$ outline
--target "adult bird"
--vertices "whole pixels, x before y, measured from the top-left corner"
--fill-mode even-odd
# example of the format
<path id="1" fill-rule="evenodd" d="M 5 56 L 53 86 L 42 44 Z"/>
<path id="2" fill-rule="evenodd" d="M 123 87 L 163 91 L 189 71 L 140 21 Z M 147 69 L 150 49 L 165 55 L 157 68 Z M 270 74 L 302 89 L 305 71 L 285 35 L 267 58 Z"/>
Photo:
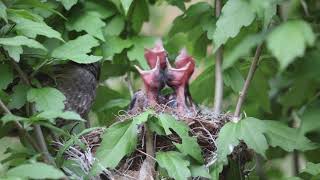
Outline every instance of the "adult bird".
<path id="1" fill-rule="evenodd" d="M 65 105 L 65 110 L 77 112 L 83 119 L 87 119 L 86 123 L 86 127 L 90 127 L 90 123 L 87 117 L 96 96 L 96 91 L 99 79 L 100 73 L 100 64 L 99 62 L 88 64 L 80 64 L 73 62 L 67 62 L 69 63 L 55 65 L 52 67 L 52 71 L 49 78 L 42 74 L 37 74 L 36 77 L 41 83 L 44 86 L 52 86 L 56 88 L 64 94 L 66 98 Z M 67 122 L 58 118 L 57 122 L 57 126 L 60 127 L 66 124 Z"/>

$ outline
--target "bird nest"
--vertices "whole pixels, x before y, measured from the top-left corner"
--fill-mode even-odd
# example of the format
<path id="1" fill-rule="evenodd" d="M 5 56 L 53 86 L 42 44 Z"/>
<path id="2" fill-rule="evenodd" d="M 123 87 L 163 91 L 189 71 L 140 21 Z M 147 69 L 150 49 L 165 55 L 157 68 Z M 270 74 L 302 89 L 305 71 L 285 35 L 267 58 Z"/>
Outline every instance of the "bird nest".
<path id="1" fill-rule="evenodd" d="M 195 65 L 194 59 L 188 55 L 185 49 L 181 50 L 175 61 L 175 67 L 171 67 L 167 54 L 161 42 L 151 49 L 146 49 L 145 53 L 145 57 L 151 70 L 143 70 L 136 66 L 144 85 L 144 91 L 139 91 L 135 93 L 128 111 L 121 111 L 116 118 L 117 123 L 131 120 L 140 115 L 150 108 L 154 111 L 153 116 L 160 116 L 165 113 L 173 116 L 176 121 L 182 121 L 188 126 L 189 130 L 187 133 L 192 137 L 196 138 L 197 142 L 201 149 L 206 168 L 215 163 L 217 159 L 217 150 L 216 139 L 221 128 L 232 119 L 232 115 L 227 113 L 225 114 L 217 114 L 204 107 L 197 107 L 193 101 L 189 89 L 189 80 L 194 71 Z M 164 151 L 170 151 L 176 148 L 175 143 L 182 143 L 180 136 L 173 130 L 171 134 L 167 135 L 151 134 L 149 128 L 143 124 L 138 127 L 138 144 L 134 152 L 122 159 L 116 168 L 112 169 L 105 169 L 101 176 L 107 177 L 107 179 L 152 179 L 156 174 L 155 170 L 156 162 L 154 156 L 155 152 Z M 89 173 L 95 159 L 96 150 L 102 141 L 102 135 L 105 130 L 104 128 L 100 128 L 83 135 L 79 138 L 81 142 L 85 144 L 87 148 L 81 148 L 78 146 L 72 146 L 64 152 L 66 159 L 75 160 L 85 174 Z M 174 92 L 168 95 L 161 94 L 161 90 L 166 86 L 171 88 Z M 235 147 L 236 154 L 246 148 L 242 142 L 238 151 Z M 148 174 L 142 177 L 144 171 Z M 73 173 L 69 170 L 65 169 L 66 172 Z"/>
<path id="2" fill-rule="evenodd" d="M 198 143 L 201 148 L 203 158 L 207 167 L 213 164 L 217 160 L 216 146 L 215 142 L 218 136 L 218 134 L 223 125 L 230 121 L 232 117 L 231 114 L 220 114 L 218 115 L 205 108 L 198 108 L 199 110 L 191 115 L 182 115 L 178 113 L 176 109 L 162 104 L 152 107 L 156 114 L 166 113 L 172 115 L 176 120 L 185 122 L 189 127 L 189 135 L 196 138 Z M 141 170 L 145 159 L 149 156 L 146 152 L 146 142 L 145 137 L 146 135 L 144 126 L 140 126 L 138 129 L 139 133 L 138 144 L 135 151 L 129 156 L 122 159 L 118 166 L 114 169 L 107 169 L 101 174 L 99 178 L 106 177 L 101 179 L 138 179 Z M 106 128 L 97 128 L 79 137 L 79 139 L 86 147 L 84 148 L 77 145 L 71 146 L 64 152 L 65 159 L 74 161 L 76 166 L 79 166 L 85 174 L 89 174 L 90 170 L 94 163 L 96 151 L 102 140 L 102 136 Z M 174 133 L 167 136 L 163 136 L 154 134 L 153 137 L 154 148 L 155 152 L 162 151 L 167 151 L 174 150 L 176 146 L 172 143 L 181 143 L 181 138 L 176 134 Z M 128 111 L 120 111 L 116 118 L 116 120 L 121 122 L 129 120 L 143 113 L 146 110 L 140 109 L 142 110 Z M 66 173 L 74 176 L 74 174 L 68 169 L 64 169 Z M 62 146 L 62 143 L 56 143 Z"/>

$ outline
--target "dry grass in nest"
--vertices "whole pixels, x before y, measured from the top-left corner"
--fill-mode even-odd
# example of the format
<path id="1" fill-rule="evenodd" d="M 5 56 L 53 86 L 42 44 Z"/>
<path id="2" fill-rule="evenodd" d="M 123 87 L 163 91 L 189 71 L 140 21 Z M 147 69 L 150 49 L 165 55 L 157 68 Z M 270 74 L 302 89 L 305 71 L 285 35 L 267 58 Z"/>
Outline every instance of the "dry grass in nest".
<path id="1" fill-rule="evenodd" d="M 202 150 L 202 154 L 205 161 L 206 167 L 211 165 L 217 160 L 216 147 L 216 141 L 219 132 L 223 125 L 231 120 L 231 114 L 223 114 L 217 115 L 210 111 L 205 109 L 191 113 L 188 115 L 181 115 L 173 108 L 163 105 L 158 105 L 153 108 L 157 114 L 164 113 L 170 114 L 180 121 L 184 121 L 189 126 L 190 130 L 189 132 L 190 136 L 196 137 L 199 144 Z M 147 155 L 145 148 L 145 135 L 143 125 L 138 130 L 140 135 L 138 141 L 138 145 L 135 152 L 121 161 L 116 169 L 111 170 L 107 170 L 103 173 L 110 178 L 119 179 L 120 176 L 125 177 L 128 179 L 135 179 L 136 175 L 139 171 Z M 80 137 L 81 141 L 86 144 L 88 148 L 84 151 L 77 147 L 70 147 L 65 153 L 65 158 L 74 160 L 78 158 L 83 160 L 76 160 L 82 167 L 90 168 L 93 165 L 94 157 L 96 150 L 102 140 L 101 138 L 105 129 L 106 128 L 99 128 Z M 154 145 L 155 151 L 167 151 L 175 149 L 173 142 L 181 143 L 181 139 L 175 134 L 167 136 L 154 135 Z M 120 111 L 116 118 L 118 122 L 129 120 L 145 111 L 143 110 L 133 112 L 131 111 Z M 78 156 L 74 155 L 74 150 L 77 149 Z M 82 165 L 80 164 L 85 162 L 90 164 L 88 165 Z"/>

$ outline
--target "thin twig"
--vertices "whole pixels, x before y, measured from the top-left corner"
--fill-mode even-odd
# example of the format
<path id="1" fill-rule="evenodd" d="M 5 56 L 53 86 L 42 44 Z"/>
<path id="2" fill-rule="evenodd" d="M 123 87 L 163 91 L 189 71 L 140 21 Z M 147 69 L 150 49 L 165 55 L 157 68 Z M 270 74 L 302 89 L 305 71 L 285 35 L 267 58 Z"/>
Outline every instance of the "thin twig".
<path id="1" fill-rule="evenodd" d="M 43 154 L 44 159 L 46 163 L 51 163 L 49 164 L 55 165 L 55 163 L 52 158 L 48 150 L 47 145 L 44 138 L 40 125 L 35 124 L 33 126 L 35 130 L 36 138 L 38 142 L 39 146 L 41 150 L 40 152 Z M 11 63 L 15 69 L 18 73 L 20 77 L 24 83 L 30 86 L 31 85 L 27 75 L 26 75 L 17 63 L 10 58 L 11 59 L 9 59 Z M 34 113 L 34 109 L 32 105 L 31 106 L 31 111 L 33 115 Z"/>
<path id="2" fill-rule="evenodd" d="M 223 52 L 223 48 L 221 45 L 216 52 L 215 67 L 215 87 L 214 106 L 214 113 L 219 114 L 221 113 L 222 106 L 223 100 L 223 81 L 222 70 Z M 215 3 L 215 15 L 217 19 L 220 16 L 221 12 L 222 4 L 221 0 L 216 0 Z"/>
<path id="3" fill-rule="evenodd" d="M 303 9 L 306 16 L 309 17 L 310 17 L 310 12 L 309 14 L 308 6 L 305 0 L 300 0 L 300 3 Z"/>
<path id="4" fill-rule="evenodd" d="M 252 61 L 248 74 L 243 87 L 240 93 L 239 92 L 239 96 L 236 107 L 233 120 L 236 122 L 240 120 L 241 109 L 245 100 L 246 96 L 246 95 L 248 91 L 249 86 L 253 78 L 255 72 L 257 68 L 261 53 L 263 44 L 260 44 L 256 49 L 255 55 Z"/>
<path id="5" fill-rule="evenodd" d="M 48 58 L 46 59 L 42 62 L 37 65 L 34 70 L 30 75 L 30 77 L 34 77 L 39 71 L 42 67 L 48 63 L 48 61 L 52 60 Z"/>
<path id="6" fill-rule="evenodd" d="M 15 121 L 14 122 L 14 123 L 17 129 L 18 129 L 20 133 L 24 135 L 29 142 L 36 151 L 40 152 L 40 148 L 39 147 L 32 137 L 31 136 L 23 127 L 19 122 Z M 12 115 L 11 111 L 8 109 L 2 101 L 0 98 L 0 106 L 6 114 L 8 114 Z"/>
<path id="7" fill-rule="evenodd" d="M 295 176 L 297 176 L 300 172 L 301 166 L 300 168 L 300 163 L 299 158 L 300 160 L 300 155 L 298 151 L 296 150 L 294 150 L 293 153 L 293 158 L 292 156 L 293 164 L 293 171 Z M 294 111 L 291 113 L 292 121 L 293 119 L 291 126 L 294 128 L 299 128 L 300 126 L 301 120 L 296 111 Z"/>
<path id="8" fill-rule="evenodd" d="M 19 75 L 19 76 L 26 85 L 30 85 L 30 83 L 28 77 L 22 70 L 20 67 L 14 60 L 11 59 L 9 60 L 12 65 Z"/>
<path id="9" fill-rule="evenodd" d="M 136 149 L 137 151 L 152 159 L 155 161 L 157 161 L 154 157 L 146 153 L 139 149 Z"/>
<path id="10" fill-rule="evenodd" d="M 131 99 L 132 97 L 133 99 L 134 94 L 133 85 L 132 84 L 131 73 L 129 72 L 127 72 L 125 79 L 125 80 L 127 84 Z"/>

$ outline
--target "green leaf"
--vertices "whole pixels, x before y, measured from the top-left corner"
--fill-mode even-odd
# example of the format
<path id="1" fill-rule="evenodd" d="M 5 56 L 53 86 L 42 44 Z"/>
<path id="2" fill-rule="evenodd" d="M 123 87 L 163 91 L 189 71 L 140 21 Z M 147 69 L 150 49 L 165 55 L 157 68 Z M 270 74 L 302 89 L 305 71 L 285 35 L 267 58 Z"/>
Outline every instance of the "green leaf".
<path id="1" fill-rule="evenodd" d="M 203 160 L 200 147 L 197 142 L 197 139 L 194 137 L 190 137 L 189 134 L 189 128 L 184 122 L 176 120 L 175 118 L 167 114 L 160 114 L 159 117 L 160 122 L 165 131 L 166 134 L 169 135 L 173 133 L 172 130 L 177 133 L 182 140 L 182 144 L 176 143 L 174 143 L 177 148 L 183 153 L 192 157 L 200 163 L 203 163 Z"/>
<path id="2" fill-rule="evenodd" d="M 148 110 L 142 113 L 137 116 L 133 117 L 133 123 L 137 125 L 141 124 L 147 121 L 149 117 L 149 115 L 152 115 L 156 113 L 152 110 Z"/>
<path id="3" fill-rule="evenodd" d="M 45 87 L 43 88 L 39 88 L 37 89 L 33 88 L 28 91 L 27 96 L 27 100 L 30 102 L 35 102 L 35 106 L 38 111 L 62 111 L 64 108 L 64 102 L 66 99 L 64 95 L 58 90 L 54 88 L 49 87 Z"/>
<path id="4" fill-rule="evenodd" d="M 217 143 L 218 162 L 222 162 L 227 163 L 227 156 L 233 152 L 234 147 L 238 145 L 241 139 L 246 143 L 248 147 L 254 150 L 261 155 L 265 157 L 265 152 L 268 147 L 267 141 L 263 133 L 265 132 L 264 125 L 262 121 L 254 118 L 249 117 L 241 120 L 237 123 L 230 122 L 223 126 L 219 133 L 216 143 Z"/>
<path id="5" fill-rule="evenodd" d="M 280 69 L 283 70 L 297 57 L 300 57 L 304 55 L 304 52 L 307 46 L 313 46 L 315 39 L 315 35 L 312 30 L 310 25 L 306 22 L 301 20 L 293 20 L 282 24 L 274 29 L 268 37 L 267 40 L 267 47 L 278 60 L 280 64 Z M 294 37 L 296 38 L 289 38 Z"/>
<path id="6" fill-rule="evenodd" d="M 263 67 L 268 68 L 275 68 L 272 66 L 268 66 L 272 64 L 271 63 L 266 61 L 265 63 L 260 61 L 259 66 L 260 68 L 257 69 L 255 73 L 254 78 L 252 79 L 248 93 L 247 99 L 252 102 L 254 102 L 254 106 L 257 108 L 260 108 L 266 112 L 270 112 L 270 104 L 269 93 L 270 88 L 269 79 L 270 77 L 263 71 Z M 246 73 L 245 71 L 245 75 L 248 72 L 249 68 L 248 66 Z M 246 105 L 244 110 L 246 111 Z"/>
<path id="7" fill-rule="evenodd" d="M 49 110 L 51 111 L 46 111 L 42 112 L 34 117 L 37 119 L 47 119 L 52 121 L 53 123 L 54 121 L 54 119 L 59 118 L 66 119 L 64 120 L 69 120 L 86 121 L 80 117 L 80 115 L 75 112 L 71 111 L 57 111 Z"/>
<path id="8" fill-rule="evenodd" d="M 117 10 L 110 2 L 106 1 L 85 1 L 84 4 L 84 10 L 88 12 L 89 11 L 93 11 L 99 14 L 99 17 L 103 19 L 113 16 L 117 11 Z"/>
<path id="9" fill-rule="evenodd" d="M 49 26 L 43 22 L 42 23 L 38 22 L 35 22 L 30 20 L 24 19 L 24 20 L 19 22 L 15 27 L 16 30 L 20 33 L 28 37 L 32 38 L 36 38 L 37 35 L 41 35 L 45 36 L 49 38 L 54 38 L 64 41 L 61 37 L 61 34 L 53 29 Z"/>
<path id="10" fill-rule="evenodd" d="M 21 143 L 20 139 L 16 137 L 2 137 L 0 140 L 0 160 L 2 163 L 4 162 L 2 161 L 11 156 L 11 153 L 6 150 L 10 149 L 13 149 L 18 151 L 22 151 L 24 150 L 24 146 Z M 1 174 L 3 172 L 2 170 Z"/>
<path id="11" fill-rule="evenodd" d="M 243 86 L 244 82 L 244 77 L 243 79 L 242 75 L 237 68 L 233 67 L 233 68 L 228 69 L 223 72 L 223 78 L 225 85 L 231 87 L 235 93 L 236 93 L 240 92 Z"/>
<path id="12" fill-rule="evenodd" d="M 99 109 L 102 111 L 114 108 L 115 107 L 119 107 L 124 108 L 130 104 L 130 100 L 126 99 L 113 99 L 115 100 L 111 100 L 104 105 Z"/>
<path id="13" fill-rule="evenodd" d="M 9 101 L 8 107 L 11 109 L 18 109 L 22 107 L 26 103 L 27 99 L 27 93 L 29 89 L 29 86 L 25 85 L 18 84 L 18 85 L 14 87 L 14 91 L 12 95 L 11 96 L 10 103 Z"/>
<path id="14" fill-rule="evenodd" d="M 311 162 L 307 162 L 306 167 L 306 168 L 301 171 L 307 173 L 308 173 L 315 176 L 319 174 L 320 174 L 320 164 L 316 164 Z"/>
<path id="15" fill-rule="evenodd" d="M 173 54 L 177 54 L 179 51 L 180 50 L 187 45 L 188 45 L 189 42 L 187 34 L 183 33 L 178 33 L 172 36 L 166 41 L 164 46 L 166 50 L 167 50 L 169 55 Z"/>
<path id="16" fill-rule="evenodd" d="M 20 60 L 20 56 L 23 52 L 23 50 L 21 46 L 10 46 L 4 45 L 3 48 L 7 51 L 9 56 L 14 60 L 17 62 L 21 61 Z"/>
<path id="17" fill-rule="evenodd" d="M 176 180 L 185 180 L 192 175 L 188 167 L 190 165 L 189 161 L 185 160 L 182 154 L 179 153 L 174 151 L 169 151 L 167 152 L 157 152 L 156 154 L 156 158 L 159 165 L 161 167 L 167 170 L 168 173 L 170 177 L 175 179 Z"/>
<path id="18" fill-rule="evenodd" d="M 207 65 L 206 69 L 191 83 L 191 87 L 190 88 L 192 96 L 196 102 L 199 102 L 208 104 L 212 102 L 214 97 L 214 81 L 215 83 L 214 74 L 214 70 L 215 66 L 211 65 Z"/>
<path id="19" fill-rule="evenodd" d="M 78 63 L 92 63 L 100 60 L 103 57 L 99 56 L 87 55 L 87 53 L 89 53 L 93 47 L 99 46 L 99 44 L 98 40 L 87 34 L 79 37 L 73 40 L 71 40 L 59 47 L 53 50 L 52 54 L 52 58 L 53 57 L 63 60 L 71 60 Z"/>
<path id="20" fill-rule="evenodd" d="M 26 19 L 38 22 L 43 22 L 43 17 L 42 17 L 37 14 L 35 14 L 28 10 L 22 9 L 7 9 L 8 13 L 8 19 L 9 19 L 17 23 Z"/>
<path id="21" fill-rule="evenodd" d="M 127 55 L 129 59 L 129 60 L 133 61 L 137 60 L 139 62 L 143 69 L 148 69 L 148 66 L 144 57 L 144 49 L 146 48 L 150 48 L 154 45 L 155 39 L 156 38 L 150 37 L 135 37 L 131 39 L 131 42 L 135 45 L 128 51 Z"/>
<path id="22" fill-rule="evenodd" d="M 108 128 L 103 135 L 101 144 L 98 148 L 96 154 L 96 159 L 93 167 L 91 171 L 91 175 L 96 175 L 104 169 L 107 168 L 115 168 L 118 164 L 122 158 L 128 154 L 133 152 L 137 144 L 137 125 L 131 121 L 127 121 L 115 124 Z"/>
<path id="23" fill-rule="evenodd" d="M 7 7 L 5 5 L 1 0 L 0 3 L 0 18 L 2 19 L 7 23 L 8 23 L 7 16 L 7 12 L 6 11 Z"/>
<path id="24" fill-rule="evenodd" d="M 320 116 L 320 111 L 319 106 L 317 106 L 315 107 L 309 108 L 304 112 L 300 118 L 301 118 L 301 127 L 300 127 L 303 134 L 304 134 L 315 131 L 319 131 L 320 129 L 320 120 L 319 122 Z"/>
<path id="25" fill-rule="evenodd" d="M 166 134 L 158 118 L 154 117 L 151 117 L 149 121 L 148 119 L 147 125 L 148 127 L 151 131 L 156 133 L 156 134 L 165 136 Z"/>
<path id="26" fill-rule="evenodd" d="M 303 151 L 307 150 L 311 150 L 316 148 L 320 146 L 318 146 L 310 141 L 310 140 L 303 135 L 299 129 L 290 128 L 287 126 L 279 122 L 273 121 L 264 121 L 266 132 L 266 136 L 270 145 L 274 147 L 278 146 L 285 150 L 291 153 L 294 149 Z"/>
<path id="27" fill-rule="evenodd" d="M 203 166 L 196 165 L 192 165 L 191 167 L 190 165 L 191 176 L 194 177 L 202 177 L 209 178 L 210 180 L 211 176 L 208 171 L 208 170 L 205 166 L 201 165 Z"/>
<path id="28" fill-rule="evenodd" d="M 144 22 L 149 20 L 149 10 L 148 5 L 146 1 L 147 0 L 137 0 L 133 3 L 134 5 L 132 12 L 132 20 L 131 18 L 132 25 L 132 29 L 138 34 L 140 31 Z"/>
<path id="29" fill-rule="evenodd" d="M 0 63 L 0 70 L 1 74 L 0 79 L 0 90 L 2 89 L 6 89 L 9 84 L 13 81 L 13 73 L 12 69 L 8 64 L 4 64 Z"/>
<path id="30" fill-rule="evenodd" d="M 115 17 L 111 19 L 111 20 L 106 26 L 104 29 L 105 34 L 107 35 L 114 36 L 118 36 L 123 30 L 125 26 L 125 21 L 123 17 L 121 16 L 115 16 Z"/>
<path id="31" fill-rule="evenodd" d="M 203 23 L 202 27 L 205 32 L 207 33 L 207 37 L 209 40 L 213 40 L 213 36 L 216 28 L 216 20 L 215 18 L 214 18 L 207 19 L 207 22 Z"/>
<path id="32" fill-rule="evenodd" d="M 34 8 L 41 10 L 47 13 L 48 15 L 48 12 L 56 14 L 63 18 L 64 20 L 68 20 L 58 11 L 54 10 L 54 6 L 51 6 L 53 5 L 49 3 L 45 3 L 41 1 L 37 0 L 17 0 L 15 3 L 15 5 L 22 5 L 22 7 L 33 9 Z"/>
<path id="33" fill-rule="evenodd" d="M 213 180 L 218 180 L 220 176 L 218 175 L 222 172 L 223 168 L 223 164 L 221 163 L 215 162 L 217 163 L 213 164 L 210 168 L 210 172 L 211 178 Z"/>
<path id="34" fill-rule="evenodd" d="M 181 11 L 185 11 L 186 9 L 185 5 L 183 0 L 166 0 L 170 5 L 177 6 Z"/>
<path id="35" fill-rule="evenodd" d="M 250 3 L 252 7 L 255 11 L 259 19 L 261 19 L 263 23 L 264 29 L 266 30 L 272 19 L 274 15 L 276 15 L 277 8 L 276 7 L 279 2 L 281 2 L 281 0 L 268 0 L 264 1 L 256 0 L 250 0 Z"/>
<path id="36" fill-rule="evenodd" d="M 200 23 L 201 23 L 198 17 L 200 16 L 204 17 L 203 20 L 208 20 L 204 18 L 206 17 L 206 15 L 211 13 L 211 6 L 206 2 L 201 2 L 191 5 L 183 15 L 179 16 L 173 21 L 173 25 L 170 30 L 169 35 L 172 36 L 180 32 L 187 32 L 196 27 L 200 27 L 199 24 Z M 209 23 L 215 23 L 215 21 L 208 21 L 203 24 L 204 27 L 211 26 L 207 24 Z"/>
<path id="37" fill-rule="evenodd" d="M 315 92 L 316 92 L 318 87 L 313 81 L 309 81 L 304 78 L 299 78 L 292 82 L 289 89 L 283 93 L 283 95 L 279 97 L 279 101 L 282 105 L 283 107 L 287 108 L 300 107 L 311 98 L 313 97 Z M 307 89 L 304 87 L 308 87 Z M 301 74 L 300 77 L 302 74 L 301 72 Z"/>
<path id="38" fill-rule="evenodd" d="M 215 50 L 221 46 L 221 45 L 226 43 L 229 38 L 233 38 L 234 37 L 239 33 L 241 28 L 244 26 L 249 26 L 253 21 L 255 17 L 255 13 L 248 2 L 245 0 L 228 0 L 222 9 L 222 13 L 218 20 L 217 21 L 216 25 L 216 29 L 213 36 L 215 45 Z"/>
<path id="39" fill-rule="evenodd" d="M 123 8 L 124 8 L 125 14 L 127 14 L 131 5 L 133 1 L 134 0 L 120 0 L 121 3 Z"/>
<path id="40" fill-rule="evenodd" d="M 238 44 L 237 44 L 229 54 L 227 54 L 223 62 L 223 69 L 226 69 L 232 66 L 237 60 L 243 56 L 247 56 L 249 55 L 252 48 L 253 48 L 262 42 L 264 38 L 264 35 L 260 34 L 256 34 L 258 35 L 250 35 L 246 37 Z"/>
<path id="41" fill-rule="evenodd" d="M 4 125 L 9 122 L 16 121 L 26 121 L 29 119 L 27 118 L 26 118 L 18 116 L 11 114 L 8 114 L 4 115 L 1 119 L 1 120 L 3 124 Z"/>
<path id="42" fill-rule="evenodd" d="M 103 41 L 105 40 L 102 31 L 102 26 L 103 28 L 106 24 L 100 19 L 99 15 L 95 12 L 86 12 L 82 14 L 72 18 L 71 20 L 67 22 L 66 26 L 68 30 L 75 30 L 79 32 L 81 31 L 85 31 L 86 32 L 92 36 L 96 37 L 101 40 Z"/>
<path id="43" fill-rule="evenodd" d="M 77 0 L 58 0 L 56 1 L 60 1 L 66 10 L 70 10 L 72 6 L 73 6 L 79 1 Z"/>
<path id="44" fill-rule="evenodd" d="M 308 150 L 313 149 L 319 147 L 312 143 L 297 129 L 290 128 L 276 121 L 263 121 L 253 118 L 249 117 L 241 120 L 237 123 L 230 122 L 223 126 L 219 133 L 217 144 L 218 162 L 227 162 L 227 156 L 232 152 L 234 147 L 238 145 L 240 140 L 243 140 L 248 146 L 250 148 L 254 150 L 261 155 L 265 156 L 265 152 L 269 144 L 274 147 L 278 146 L 287 151 L 293 151 L 294 149 L 301 150 Z"/>
<path id="45" fill-rule="evenodd" d="M 112 58 L 115 54 L 119 54 L 120 53 L 125 49 L 130 47 L 134 44 L 129 40 L 124 40 L 116 36 L 109 36 L 108 38 L 107 36 L 106 42 L 102 44 L 102 49 L 104 58 L 112 60 Z"/>
<path id="46" fill-rule="evenodd" d="M 38 42 L 32 39 L 30 39 L 24 36 L 14 36 L 16 37 L 6 38 L 0 38 L 0 44 L 10 46 L 26 46 L 32 48 L 36 48 L 44 50 L 46 50 L 46 48 Z"/>
<path id="47" fill-rule="evenodd" d="M 20 165 L 9 170 L 7 173 L 8 176 L 24 178 L 39 179 L 60 179 L 65 177 L 64 173 L 57 169 L 52 166 L 42 163 L 37 162 L 37 163 L 28 164 Z"/>
<path id="48" fill-rule="evenodd" d="M 101 144 L 97 150 L 95 162 L 90 174 L 97 174 L 106 168 L 115 168 L 124 156 L 131 153 L 135 150 L 137 143 L 137 125 L 144 123 L 148 120 L 149 115 L 154 114 L 154 111 L 148 110 L 135 117 L 131 120 L 118 123 L 116 123 L 107 129 L 103 135 Z"/>

